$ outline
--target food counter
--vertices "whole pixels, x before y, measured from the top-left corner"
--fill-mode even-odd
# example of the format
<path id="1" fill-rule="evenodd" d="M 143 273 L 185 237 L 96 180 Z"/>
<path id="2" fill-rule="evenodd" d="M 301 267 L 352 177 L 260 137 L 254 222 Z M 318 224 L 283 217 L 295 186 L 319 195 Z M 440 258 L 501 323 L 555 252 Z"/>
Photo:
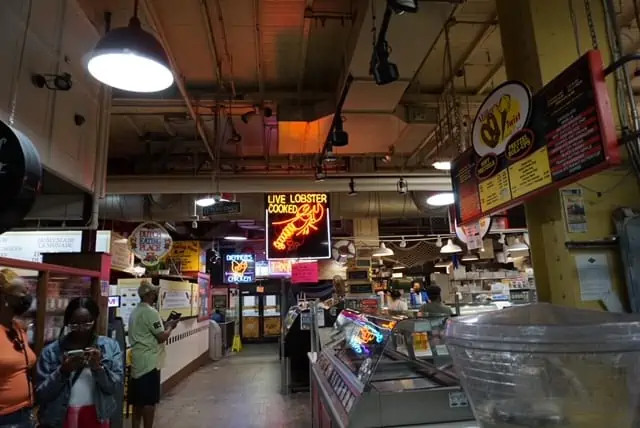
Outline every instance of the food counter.
<path id="1" fill-rule="evenodd" d="M 439 333 L 444 325 L 445 317 L 406 319 L 382 315 L 372 315 L 345 309 L 336 320 L 336 333 L 333 341 L 326 345 L 321 352 L 310 354 L 311 366 L 312 417 L 314 428 L 432 427 L 477 428 L 469 404 L 456 376 L 450 368 L 450 360 L 446 352 L 437 352 L 443 349 Z M 415 348 L 428 348 L 433 351 L 428 355 Z"/>

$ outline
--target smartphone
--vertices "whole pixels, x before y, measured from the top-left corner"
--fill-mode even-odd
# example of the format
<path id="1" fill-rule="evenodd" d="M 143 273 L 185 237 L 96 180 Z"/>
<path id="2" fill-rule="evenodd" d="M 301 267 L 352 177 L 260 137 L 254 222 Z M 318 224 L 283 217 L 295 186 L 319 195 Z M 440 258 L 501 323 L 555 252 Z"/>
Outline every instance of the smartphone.
<path id="1" fill-rule="evenodd" d="M 65 354 L 66 357 L 71 358 L 77 357 L 81 357 L 85 355 L 86 351 L 82 349 L 79 349 L 75 350 L 67 351 Z"/>

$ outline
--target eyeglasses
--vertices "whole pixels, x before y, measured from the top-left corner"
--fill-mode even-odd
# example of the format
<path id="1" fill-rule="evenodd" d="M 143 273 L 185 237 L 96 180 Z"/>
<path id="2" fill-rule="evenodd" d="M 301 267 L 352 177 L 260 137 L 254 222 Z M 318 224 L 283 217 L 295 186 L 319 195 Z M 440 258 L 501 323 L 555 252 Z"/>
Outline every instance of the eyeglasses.
<path id="1" fill-rule="evenodd" d="M 88 322 L 86 323 L 79 323 L 69 324 L 68 327 L 70 331 L 87 331 L 91 329 L 94 325 L 94 322 Z"/>

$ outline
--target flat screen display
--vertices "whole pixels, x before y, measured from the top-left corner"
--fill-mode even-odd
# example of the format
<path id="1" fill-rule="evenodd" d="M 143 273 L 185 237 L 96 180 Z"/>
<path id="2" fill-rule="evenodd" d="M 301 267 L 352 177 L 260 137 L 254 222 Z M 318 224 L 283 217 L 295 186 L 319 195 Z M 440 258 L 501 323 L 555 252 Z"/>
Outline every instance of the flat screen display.
<path id="1" fill-rule="evenodd" d="M 238 284 L 251 283 L 255 282 L 255 256 L 252 254 L 227 254 L 224 256 L 223 273 L 223 279 L 225 284 Z"/>
<path id="2" fill-rule="evenodd" d="M 327 259 L 331 257 L 331 247 L 329 195 L 325 193 L 273 193 L 265 195 L 266 243 L 266 258 L 270 260 L 293 259 L 303 260 L 308 259 Z"/>

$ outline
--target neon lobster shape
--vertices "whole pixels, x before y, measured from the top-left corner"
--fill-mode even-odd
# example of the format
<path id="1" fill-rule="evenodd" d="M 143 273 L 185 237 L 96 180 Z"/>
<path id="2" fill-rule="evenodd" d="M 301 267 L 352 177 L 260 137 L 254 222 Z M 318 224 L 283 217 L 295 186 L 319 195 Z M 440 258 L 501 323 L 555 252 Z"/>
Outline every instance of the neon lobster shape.
<path id="1" fill-rule="evenodd" d="M 289 241 L 295 236 L 306 236 L 313 230 L 318 230 L 316 224 L 321 221 L 325 213 L 325 209 L 322 204 L 316 203 L 315 205 L 307 204 L 300 205 L 297 209 L 297 212 L 294 217 L 283 221 L 273 223 L 273 225 L 286 225 L 277 238 L 273 243 L 274 247 L 279 250 L 285 250 Z"/>

